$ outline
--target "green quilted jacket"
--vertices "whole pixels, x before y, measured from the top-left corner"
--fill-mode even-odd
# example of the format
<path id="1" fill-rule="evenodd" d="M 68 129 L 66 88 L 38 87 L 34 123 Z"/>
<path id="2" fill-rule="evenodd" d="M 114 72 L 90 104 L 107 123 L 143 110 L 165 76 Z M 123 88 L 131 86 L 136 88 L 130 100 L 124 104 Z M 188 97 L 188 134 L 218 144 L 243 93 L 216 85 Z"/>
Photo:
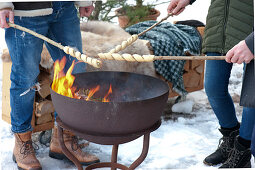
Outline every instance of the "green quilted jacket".
<path id="1" fill-rule="evenodd" d="M 203 39 L 202 51 L 203 53 L 212 52 L 217 52 L 222 54 L 226 54 L 230 49 L 240 41 L 245 39 L 253 30 L 254 21 L 253 18 L 253 0 L 211 0 L 211 4 L 208 12 L 205 31 Z"/>

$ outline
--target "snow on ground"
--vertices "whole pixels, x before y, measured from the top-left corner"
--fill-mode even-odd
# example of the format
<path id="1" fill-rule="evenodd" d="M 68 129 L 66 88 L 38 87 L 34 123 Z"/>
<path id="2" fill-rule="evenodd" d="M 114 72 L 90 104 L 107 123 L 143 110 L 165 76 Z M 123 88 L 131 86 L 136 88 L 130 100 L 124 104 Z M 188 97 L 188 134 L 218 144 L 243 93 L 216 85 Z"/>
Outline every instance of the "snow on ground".
<path id="1" fill-rule="evenodd" d="M 187 100 L 174 106 L 175 111 L 180 111 L 194 116 L 190 118 L 179 117 L 176 121 L 163 119 L 162 124 L 159 129 L 151 133 L 149 153 L 146 159 L 139 167 L 139 169 L 217 169 L 219 166 L 211 167 L 205 166 L 202 162 L 205 157 L 216 149 L 218 145 L 218 140 L 221 136 L 217 129 L 219 125 L 215 116 L 209 104 L 206 96 L 204 90 L 200 90 L 189 94 Z M 16 164 L 12 160 L 12 152 L 14 145 L 14 137 L 10 130 L 10 125 L 0 119 L 0 141 L 1 143 L 0 148 L 1 156 L 0 158 L 2 170 L 17 170 Z M 52 159 L 48 155 L 49 148 L 36 142 L 40 147 L 37 152 L 37 156 L 42 165 L 43 169 L 48 170 L 72 170 L 76 169 L 74 165 L 69 162 Z M 119 149 L 118 162 L 127 166 L 128 166 L 140 155 L 142 148 L 142 137 L 129 143 L 120 145 Z M 230 80 L 230 84 L 229 88 L 231 95 L 235 98 L 238 118 L 240 121 L 242 108 L 238 104 L 238 100 L 241 88 L 242 70 L 242 65 L 234 65 Z M 194 19 L 189 16 L 198 16 L 195 18 L 204 22 L 207 10 L 209 5 L 209 1 L 198 0 L 192 7 L 187 7 L 187 10 L 181 15 L 170 20 Z M 111 151 L 111 146 L 107 146 L 90 143 L 90 147 L 85 150 L 97 154 L 102 161 L 110 161 Z M 1 56 L 2 49 L 6 47 L 4 40 L 4 31 L 0 28 L 0 54 Z M 157 7 L 161 9 L 163 18 L 166 14 L 165 10 L 168 4 L 163 4 Z M 0 85 L 2 88 L 2 62 L 0 59 Z M 193 8 L 197 9 L 199 4 L 205 8 L 200 8 L 200 14 L 195 14 Z M 0 102 L 2 98 L 2 92 L 0 89 Z M 203 11 L 204 15 L 201 15 L 201 10 Z M 2 110 L 2 106 L 0 106 L 0 110 Z"/>

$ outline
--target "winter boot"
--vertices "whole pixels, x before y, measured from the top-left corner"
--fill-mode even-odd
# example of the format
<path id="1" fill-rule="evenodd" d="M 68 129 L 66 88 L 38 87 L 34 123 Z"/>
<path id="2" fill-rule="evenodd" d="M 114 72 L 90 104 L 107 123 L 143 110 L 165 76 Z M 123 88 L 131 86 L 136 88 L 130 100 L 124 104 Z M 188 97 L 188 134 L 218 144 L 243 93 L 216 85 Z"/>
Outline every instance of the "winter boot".
<path id="1" fill-rule="evenodd" d="M 13 161 L 18 164 L 17 165 L 19 170 L 42 170 L 42 168 L 39 161 L 38 160 L 35 155 L 35 152 L 32 143 L 31 136 L 32 132 L 30 130 L 29 132 L 21 133 L 16 133 L 14 134 L 15 138 L 15 144 L 13 154 Z"/>
<path id="2" fill-rule="evenodd" d="M 247 148 L 240 143 L 238 141 L 236 137 L 234 144 L 234 148 L 231 150 L 230 155 L 226 162 L 224 162 L 222 166 L 218 168 L 251 168 L 251 161 L 250 163 L 251 155 L 251 149 L 249 148 Z"/>
<path id="3" fill-rule="evenodd" d="M 222 129 L 222 128 L 218 130 L 222 133 L 223 137 L 219 140 L 219 144 L 217 150 L 205 158 L 203 162 L 204 162 L 204 164 L 212 166 L 213 165 L 217 165 L 217 164 L 225 162 L 228 158 L 228 156 L 230 152 L 234 146 L 234 142 L 235 138 L 239 133 L 239 129 L 237 130 L 230 130 Z"/>
<path id="4" fill-rule="evenodd" d="M 78 138 L 71 132 L 67 130 L 63 130 L 63 134 L 64 142 L 68 150 L 79 160 L 82 165 L 87 166 L 94 163 L 98 163 L 99 161 L 99 159 L 95 156 L 82 151 L 82 145 L 78 144 Z M 56 159 L 68 159 L 64 154 L 62 151 L 61 147 L 58 140 L 57 129 L 57 127 L 54 127 L 52 136 L 50 144 L 50 147 L 49 156 Z"/>

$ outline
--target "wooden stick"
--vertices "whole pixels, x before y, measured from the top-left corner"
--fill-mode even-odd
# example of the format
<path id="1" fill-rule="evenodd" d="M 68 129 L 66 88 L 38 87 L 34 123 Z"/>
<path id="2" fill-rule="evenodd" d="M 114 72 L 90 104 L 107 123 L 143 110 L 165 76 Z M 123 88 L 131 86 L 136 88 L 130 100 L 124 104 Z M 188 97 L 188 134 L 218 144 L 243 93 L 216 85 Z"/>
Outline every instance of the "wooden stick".
<path id="1" fill-rule="evenodd" d="M 116 46 L 116 47 L 112 49 L 107 53 L 118 53 L 118 52 L 123 50 L 125 49 L 132 44 L 138 39 L 138 37 L 144 34 L 152 29 L 161 23 L 165 20 L 167 20 L 170 16 L 174 16 L 172 15 L 174 14 L 170 13 L 165 17 L 161 19 L 161 20 L 150 27 L 144 31 L 138 34 L 134 34 L 126 40 L 121 43 L 121 44 Z"/>
<path id="2" fill-rule="evenodd" d="M 140 36 L 144 34 L 152 29 L 161 23 L 166 20 L 171 16 L 173 16 L 173 14 L 172 13 L 168 13 L 168 15 L 160 20 L 160 21 L 156 23 L 144 31 L 138 34 L 138 36 Z"/>
<path id="3" fill-rule="evenodd" d="M 225 60 L 226 56 L 156 56 L 155 55 L 154 60 Z"/>
<path id="4" fill-rule="evenodd" d="M 225 56 L 164 56 L 146 55 L 140 55 L 136 54 L 132 55 L 128 54 L 121 54 L 123 55 L 116 53 L 99 53 L 98 56 L 99 58 L 109 60 L 125 61 L 134 62 L 151 62 L 155 60 L 223 60 L 227 57 Z"/>
<path id="5" fill-rule="evenodd" d="M 10 27 L 12 27 L 18 29 L 22 31 L 24 31 L 35 36 L 36 37 L 41 39 L 57 47 L 62 50 L 67 54 L 69 54 L 77 59 L 89 64 L 97 68 L 100 68 L 102 66 L 102 62 L 99 60 L 95 58 L 88 57 L 87 55 L 83 54 L 82 55 L 79 51 L 75 51 L 73 48 L 66 46 L 64 46 L 59 43 L 57 43 L 54 41 L 46 37 L 31 30 L 26 28 L 12 23 L 8 23 Z"/>

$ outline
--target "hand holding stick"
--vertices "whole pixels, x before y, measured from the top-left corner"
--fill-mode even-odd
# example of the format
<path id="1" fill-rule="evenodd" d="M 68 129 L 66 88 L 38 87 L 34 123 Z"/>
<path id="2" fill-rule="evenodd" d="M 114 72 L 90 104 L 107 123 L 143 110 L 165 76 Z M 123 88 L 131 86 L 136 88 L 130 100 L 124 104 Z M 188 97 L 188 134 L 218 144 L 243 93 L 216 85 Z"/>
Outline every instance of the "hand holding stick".
<path id="1" fill-rule="evenodd" d="M 100 68 L 102 66 L 102 62 L 99 60 L 95 58 L 88 57 L 87 55 L 83 54 L 82 55 L 79 51 L 75 51 L 73 48 L 66 46 L 64 46 L 59 43 L 57 43 L 54 41 L 46 37 L 31 30 L 26 28 L 12 23 L 8 23 L 9 26 L 31 34 L 59 48 L 65 52 L 67 54 L 69 54 L 77 59 L 89 64 L 97 68 Z"/>

